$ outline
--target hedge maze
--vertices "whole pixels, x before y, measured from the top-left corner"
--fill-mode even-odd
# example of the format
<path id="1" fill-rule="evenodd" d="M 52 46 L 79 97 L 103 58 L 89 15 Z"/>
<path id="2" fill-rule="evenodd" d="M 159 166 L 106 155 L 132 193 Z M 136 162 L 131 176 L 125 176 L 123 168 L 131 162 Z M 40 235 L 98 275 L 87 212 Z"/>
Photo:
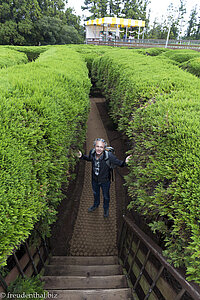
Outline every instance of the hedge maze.
<path id="1" fill-rule="evenodd" d="M 84 45 L 72 46 L 49 46 L 41 48 L 41 54 L 33 47 L 0 47 L 0 78 L 1 111 L 0 180 L 0 236 L 1 242 L 0 261 L 3 266 L 7 257 L 19 244 L 27 238 L 36 223 L 40 222 L 40 230 L 45 235 L 49 235 L 49 225 L 56 219 L 56 208 L 61 199 L 61 183 L 69 178 L 77 161 L 73 153 L 83 146 L 89 109 L 89 95 L 91 84 L 88 74 L 109 103 L 110 116 L 120 129 L 128 138 L 132 146 L 129 152 L 134 156 L 129 165 L 129 174 L 126 178 L 126 186 L 132 199 L 128 209 L 134 209 L 145 218 L 152 231 L 161 235 L 164 243 L 164 255 L 176 266 L 186 266 L 188 278 L 200 284 L 200 166 L 200 83 L 199 79 L 200 69 L 200 53 L 189 50 L 148 49 L 143 50 L 117 49 L 106 47 Z M 31 51 L 36 52 L 39 57 L 28 63 L 27 52 L 30 56 Z"/>

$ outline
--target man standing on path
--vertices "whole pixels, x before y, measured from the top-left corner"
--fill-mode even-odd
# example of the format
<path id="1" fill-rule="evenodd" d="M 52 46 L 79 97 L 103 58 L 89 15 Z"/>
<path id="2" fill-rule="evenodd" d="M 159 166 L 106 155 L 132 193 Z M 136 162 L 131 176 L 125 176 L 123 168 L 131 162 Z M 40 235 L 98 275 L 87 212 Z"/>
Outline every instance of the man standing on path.
<path id="1" fill-rule="evenodd" d="M 101 138 L 97 138 L 94 142 L 94 149 L 90 150 L 89 156 L 83 155 L 81 151 L 79 151 L 78 156 L 80 158 L 92 162 L 92 186 L 94 197 L 94 204 L 87 211 L 92 212 L 97 209 L 100 203 L 100 186 L 102 189 L 104 201 L 103 207 L 104 209 L 104 217 L 108 217 L 109 215 L 110 190 L 111 178 L 111 169 L 109 164 L 112 164 L 117 166 L 124 167 L 130 158 L 132 156 L 130 155 L 123 161 L 119 160 L 112 152 L 106 151 L 107 144 L 105 140 Z M 107 161 L 109 161 L 108 165 Z"/>

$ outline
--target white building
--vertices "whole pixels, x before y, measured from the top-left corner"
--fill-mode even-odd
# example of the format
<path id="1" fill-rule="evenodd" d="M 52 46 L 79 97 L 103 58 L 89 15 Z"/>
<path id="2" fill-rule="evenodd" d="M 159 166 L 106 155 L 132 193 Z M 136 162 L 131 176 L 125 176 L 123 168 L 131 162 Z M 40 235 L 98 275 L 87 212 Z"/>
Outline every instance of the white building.
<path id="1" fill-rule="evenodd" d="M 124 31 L 124 38 L 127 38 L 128 30 L 130 28 L 134 27 L 138 27 L 138 31 L 140 34 L 140 29 L 141 27 L 145 27 L 145 21 L 139 20 L 128 19 L 111 17 L 106 17 L 97 19 L 93 20 L 90 20 L 85 22 L 86 30 L 86 41 L 87 39 L 100 40 L 115 40 L 120 38 L 120 32 Z"/>

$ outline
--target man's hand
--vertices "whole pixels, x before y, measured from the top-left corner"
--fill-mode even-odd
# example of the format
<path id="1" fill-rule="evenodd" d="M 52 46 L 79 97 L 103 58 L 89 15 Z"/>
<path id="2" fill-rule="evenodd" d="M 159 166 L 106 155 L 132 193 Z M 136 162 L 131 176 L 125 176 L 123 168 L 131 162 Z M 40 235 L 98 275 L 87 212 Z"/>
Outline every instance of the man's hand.
<path id="1" fill-rule="evenodd" d="M 78 151 L 77 156 L 79 158 L 83 157 L 82 156 L 82 152 L 80 151 Z"/>
<path id="2" fill-rule="evenodd" d="M 127 163 L 132 156 L 133 155 L 130 155 L 126 157 L 125 162 Z"/>

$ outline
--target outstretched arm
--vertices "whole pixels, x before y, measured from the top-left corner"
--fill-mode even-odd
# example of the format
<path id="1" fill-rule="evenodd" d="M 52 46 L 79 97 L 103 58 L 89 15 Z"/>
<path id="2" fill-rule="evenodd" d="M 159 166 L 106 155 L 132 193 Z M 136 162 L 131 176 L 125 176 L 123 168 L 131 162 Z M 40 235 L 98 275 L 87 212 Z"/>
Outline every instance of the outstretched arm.
<path id="1" fill-rule="evenodd" d="M 79 150 L 77 154 L 77 157 L 81 159 L 88 160 L 86 161 L 91 161 L 91 157 L 89 153 L 89 156 L 82 154 L 83 153 Z"/>
<path id="2" fill-rule="evenodd" d="M 125 160 L 123 160 L 123 161 L 118 159 L 112 152 L 108 152 L 109 157 L 109 161 L 113 164 L 120 167 L 124 167 L 125 165 Z"/>
<path id="3" fill-rule="evenodd" d="M 123 161 L 118 159 L 113 153 L 109 153 L 109 158 L 111 162 L 112 163 L 117 166 L 123 167 L 126 166 L 127 161 L 128 162 L 132 155 L 127 156 L 125 160 Z"/>

